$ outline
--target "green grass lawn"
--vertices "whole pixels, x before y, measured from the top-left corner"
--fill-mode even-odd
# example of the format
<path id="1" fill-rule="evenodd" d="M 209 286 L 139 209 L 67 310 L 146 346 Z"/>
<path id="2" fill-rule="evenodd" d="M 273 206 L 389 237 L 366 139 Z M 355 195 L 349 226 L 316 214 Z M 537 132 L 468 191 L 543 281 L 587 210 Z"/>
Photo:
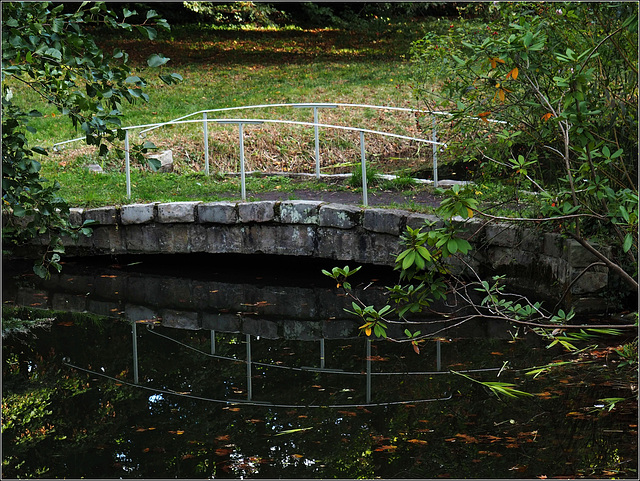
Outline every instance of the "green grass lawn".
<path id="1" fill-rule="evenodd" d="M 177 27 L 152 42 L 126 36 L 111 37 L 99 34 L 101 45 L 107 54 L 117 47 L 128 52 L 136 74 L 147 80 L 150 102 L 125 106 L 124 127 L 167 121 L 199 110 L 278 103 L 323 102 L 382 105 L 411 108 L 417 107 L 411 83 L 411 66 L 408 55 L 411 42 L 420 37 L 429 29 L 440 28 L 440 22 L 434 20 L 426 23 L 410 23 L 357 32 L 332 29 L 301 30 L 297 28 L 245 30 L 190 26 Z M 152 174 L 139 165 L 133 165 L 132 181 L 133 201 L 165 200 L 165 189 L 198 200 L 215 200 L 220 192 L 239 190 L 236 179 L 222 180 L 221 173 L 237 172 L 240 168 L 237 126 L 209 124 L 210 177 L 203 176 L 204 156 L 202 123 L 159 128 L 146 135 L 161 150 L 172 149 L 174 159 L 174 174 Z M 101 159 L 92 147 L 77 141 L 41 159 L 43 177 L 61 182 L 63 196 L 73 205 L 100 205 L 126 202 L 124 195 L 124 161 L 113 153 Z M 266 172 L 314 172 L 313 128 L 301 126 L 264 124 L 245 127 L 246 169 Z M 431 145 L 371 135 L 366 138 L 367 162 L 379 172 L 391 174 L 428 167 L 432 162 Z M 365 128 L 430 139 L 431 132 L 421 132 L 412 114 L 357 108 L 320 109 L 320 122 Z M 360 165 L 359 135 L 355 132 L 321 129 L 320 134 L 322 173 L 350 172 Z M 31 142 L 49 149 L 57 142 L 79 137 L 67 119 L 61 116 L 52 105 L 44 105 L 35 94 L 16 85 L 14 99 L 22 96 L 26 105 L 40 109 L 45 116 L 32 121 L 37 133 L 31 136 Z M 218 117 L 279 119 L 313 122 L 313 109 L 269 108 L 217 113 Z M 158 70 L 146 67 L 146 57 L 156 51 L 172 59 Z M 178 85 L 166 86 L 156 74 L 176 72 L 185 79 Z M 97 176 L 86 172 L 85 165 L 99 163 L 106 173 Z M 256 189 L 272 187 L 264 182 L 251 187 Z M 131 132 L 132 141 L 141 141 L 135 130 Z"/>

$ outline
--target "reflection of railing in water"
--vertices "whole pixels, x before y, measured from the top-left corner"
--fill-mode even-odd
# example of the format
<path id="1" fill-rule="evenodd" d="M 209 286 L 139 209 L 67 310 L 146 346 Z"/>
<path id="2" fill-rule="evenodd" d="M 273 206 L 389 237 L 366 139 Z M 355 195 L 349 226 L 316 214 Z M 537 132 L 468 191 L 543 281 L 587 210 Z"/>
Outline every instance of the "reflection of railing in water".
<path id="1" fill-rule="evenodd" d="M 211 353 L 204 352 L 166 335 L 154 331 L 153 327 L 147 326 L 147 332 L 154 334 L 207 357 L 239 363 L 246 363 L 247 400 L 238 399 L 218 400 L 183 394 L 177 392 L 158 389 L 159 392 L 215 402 L 233 404 L 245 404 L 287 408 L 314 408 L 329 407 L 338 408 L 361 407 L 383 406 L 420 403 L 452 399 L 450 393 L 447 397 L 400 401 L 372 402 L 372 376 L 392 376 L 396 375 L 417 376 L 450 375 L 450 371 L 441 371 L 441 340 L 436 340 L 437 371 L 429 371 L 377 372 L 372 372 L 371 339 L 364 339 L 366 350 L 366 372 L 346 371 L 342 369 L 326 368 L 324 353 L 325 339 L 320 339 L 320 367 L 300 366 L 286 366 L 270 363 L 265 363 L 252 360 L 251 335 L 245 334 L 246 354 L 245 360 L 215 354 L 215 332 L 211 330 Z M 280 369 L 299 372 L 329 373 L 337 375 L 358 376 L 366 376 L 366 390 L 364 403 L 345 404 L 308 404 L 302 405 L 275 403 L 255 400 L 253 395 L 252 366 Z M 139 364 L 137 350 L 138 337 L 137 328 L 137 322 L 132 322 L 132 347 L 133 353 L 134 385 L 139 386 Z M 499 371 L 504 368 L 484 368 L 482 369 L 469 369 L 457 371 L 463 373 L 486 372 Z M 147 386 L 143 386 L 147 389 L 154 390 Z"/>

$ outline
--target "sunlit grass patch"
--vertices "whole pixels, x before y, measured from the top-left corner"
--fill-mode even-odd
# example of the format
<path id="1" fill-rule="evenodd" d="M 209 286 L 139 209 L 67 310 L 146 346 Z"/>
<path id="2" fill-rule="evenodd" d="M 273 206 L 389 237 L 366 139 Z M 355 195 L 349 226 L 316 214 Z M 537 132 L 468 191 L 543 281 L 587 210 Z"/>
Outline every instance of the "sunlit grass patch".
<path id="1" fill-rule="evenodd" d="M 152 42 L 106 36 L 99 38 L 107 54 L 117 46 L 129 52 L 136 75 L 146 79 L 150 102 L 124 105 L 124 127 L 169 121 L 201 110 L 281 103 L 309 103 L 313 102 L 382 105 L 409 108 L 415 107 L 410 75 L 410 66 L 405 57 L 410 40 L 421 33 L 418 25 L 402 33 L 355 33 L 338 30 L 260 29 L 247 31 L 202 27 L 176 27 L 170 35 Z M 37 132 L 29 141 L 49 149 L 51 155 L 41 158 L 44 178 L 59 181 L 74 202 L 91 204 L 120 202 L 123 184 L 118 175 L 124 176 L 124 158 L 113 151 L 124 148 L 123 142 L 112 146 L 112 153 L 101 159 L 82 141 L 64 145 L 58 153 L 50 150 L 55 143 L 81 136 L 53 105 L 45 104 L 41 110 L 44 116 L 31 121 Z M 258 126 L 245 126 L 244 144 L 246 171 L 311 173 L 315 171 L 315 148 L 313 127 L 307 126 L 265 123 Z M 161 127 L 139 137 L 140 129 L 130 131 L 130 143 L 151 140 L 160 151 L 172 150 L 174 175 L 200 174 L 205 170 L 205 159 L 202 114 L 188 118 L 197 122 Z M 412 113 L 356 108 L 319 108 L 319 123 L 362 128 L 430 139 L 431 132 L 423 130 Z M 365 140 L 367 161 L 382 173 L 391 173 L 409 167 L 419 170 L 433 162 L 430 145 L 367 134 Z M 321 173 L 348 173 L 361 161 L 359 133 L 321 127 L 318 134 Z M 237 125 L 221 125 L 209 122 L 209 167 L 212 174 L 235 173 L 239 171 L 240 152 Z M 309 108 L 271 107 L 208 113 L 208 118 L 246 118 L 313 122 L 313 110 Z M 164 73 L 178 72 L 185 80 L 168 88 L 157 76 L 157 72 L 146 67 L 146 55 L 159 51 L 173 60 L 159 69 Z M 88 164 L 98 164 L 114 179 L 100 181 L 109 187 L 103 190 L 95 178 L 85 175 Z M 42 105 L 36 93 L 16 84 L 14 96 L 27 105 Z M 160 187 L 154 191 L 166 198 L 192 195 L 210 199 L 213 194 L 203 191 L 185 193 L 186 186 L 180 186 L 180 192 L 168 193 Z M 144 167 L 133 165 L 132 169 L 144 185 L 148 175 Z M 149 181 L 160 182 L 159 177 L 148 176 Z"/>

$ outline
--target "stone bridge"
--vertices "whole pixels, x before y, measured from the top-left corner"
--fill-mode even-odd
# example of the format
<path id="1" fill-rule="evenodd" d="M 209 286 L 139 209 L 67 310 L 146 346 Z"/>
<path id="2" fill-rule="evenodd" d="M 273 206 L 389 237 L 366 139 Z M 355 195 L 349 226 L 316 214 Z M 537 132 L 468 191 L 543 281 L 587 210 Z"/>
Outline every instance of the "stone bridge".
<path id="1" fill-rule="evenodd" d="M 425 221 L 438 221 L 435 216 L 393 209 L 369 208 L 312 201 L 286 201 L 234 202 L 184 202 L 139 204 L 89 209 L 72 209 L 72 222 L 79 224 L 88 219 L 97 221 L 92 237 L 82 237 L 77 241 L 65 240 L 68 255 L 167 254 L 207 253 L 258 254 L 298 256 L 332 259 L 341 266 L 347 263 L 393 266 L 396 253 L 400 252 L 399 237 L 408 225 L 413 228 L 424 226 Z M 504 274 L 510 289 L 524 293 L 535 293 L 537 298 L 558 302 L 565 308 L 572 306 L 580 313 L 605 311 L 606 302 L 601 293 L 608 286 L 609 276 L 606 267 L 597 266 L 583 272 L 596 259 L 578 243 L 557 234 L 503 225 L 487 224 L 475 219 L 457 220 L 465 224 L 468 238 L 474 248 L 464 259 L 485 279 Z M 463 262 L 452 260 L 453 268 L 464 275 L 465 269 Z"/>

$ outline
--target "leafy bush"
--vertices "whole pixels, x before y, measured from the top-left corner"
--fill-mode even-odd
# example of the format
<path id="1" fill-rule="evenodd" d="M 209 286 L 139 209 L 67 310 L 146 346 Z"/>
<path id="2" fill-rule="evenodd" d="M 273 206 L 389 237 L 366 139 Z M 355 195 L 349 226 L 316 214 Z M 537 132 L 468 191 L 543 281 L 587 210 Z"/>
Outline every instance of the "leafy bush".
<path id="1" fill-rule="evenodd" d="M 638 5 L 629 3 L 495 3 L 486 11 L 487 23 L 462 21 L 444 34 L 430 33 L 413 45 L 417 98 L 429 108 L 452 110 L 453 116 L 450 127 L 449 154 L 463 161 L 478 160 L 491 168 L 487 176 L 508 180 L 514 184 L 513 198 L 517 201 L 521 190 L 533 189 L 539 196 L 539 215 L 587 247 L 590 240 L 605 241 L 616 248 L 610 257 L 598 251 L 593 253 L 637 291 L 638 207 L 637 163 L 638 97 L 637 57 L 638 53 Z"/>

